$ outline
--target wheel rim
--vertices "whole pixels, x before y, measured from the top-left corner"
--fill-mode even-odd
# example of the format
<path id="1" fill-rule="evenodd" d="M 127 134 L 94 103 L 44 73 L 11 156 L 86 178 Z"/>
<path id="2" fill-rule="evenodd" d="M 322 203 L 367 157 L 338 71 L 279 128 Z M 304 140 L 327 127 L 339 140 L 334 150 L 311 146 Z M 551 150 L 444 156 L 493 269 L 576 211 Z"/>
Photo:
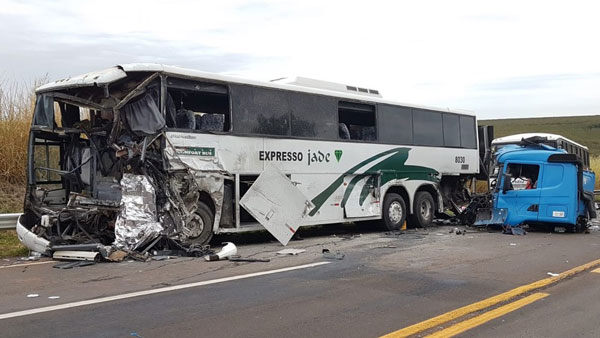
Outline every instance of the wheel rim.
<path id="1" fill-rule="evenodd" d="M 422 219 L 429 219 L 432 213 L 433 205 L 432 207 L 431 201 L 427 200 L 423 200 L 421 203 L 419 210 L 421 215 Z"/>
<path id="2" fill-rule="evenodd" d="M 184 226 L 184 231 L 185 237 L 190 238 L 195 238 L 201 235 L 204 229 L 204 222 L 202 218 L 199 214 L 194 214 L 194 215 L 190 221 Z"/>
<path id="3" fill-rule="evenodd" d="M 402 206 L 399 201 L 395 201 L 390 204 L 390 205 L 388 209 L 388 213 L 390 221 L 396 224 L 396 223 L 400 223 L 401 219 L 402 221 L 403 213 Z"/>

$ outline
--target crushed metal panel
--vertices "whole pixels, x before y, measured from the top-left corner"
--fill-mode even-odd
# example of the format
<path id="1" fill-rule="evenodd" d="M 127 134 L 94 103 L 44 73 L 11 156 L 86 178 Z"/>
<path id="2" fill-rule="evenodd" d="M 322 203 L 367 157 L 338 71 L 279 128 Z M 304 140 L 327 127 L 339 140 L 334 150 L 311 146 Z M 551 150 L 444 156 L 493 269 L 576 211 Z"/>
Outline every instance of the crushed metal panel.
<path id="1" fill-rule="evenodd" d="M 299 227 L 303 219 L 313 207 L 311 203 L 294 185 L 281 171 L 274 166 L 268 166 L 249 189 L 240 201 L 240 204 L 282 244 L 286 245 Z"/>
<path id="2" fill-rule="evenodd" d="M 476 226 L 503 225 L 504 225 L 507 217 L 507 209 L 503 208 L 481 208 L 477 210 L 476 220 L 474 224 Z"/>
<path id="3" fill-rule="evenodd" d="M 111 67 L 111 68 L 70 77 L 52 82 L 41 86 L 36 89 L 36 92 L 40 92 L 68 88 L 90 86 L 95 86 L 93 85 L 101 86 L 124 78 L 127 76 L 126 72 L 118 67 Z"/>
<path id="4" fill-rule="evenodd" d="M 161 225 L 157 220 L 157 213 L 155 201 L 155 193 L 154 188 L 147 177 L 143 175 L 124 174 L 121 180 L 122 194 L 121 207 L 121 211 L 115 223 L 115 240 L 114 245 L 119 249 L 135 250 L 142 245 L 159 236 L 163 229 Z"/>

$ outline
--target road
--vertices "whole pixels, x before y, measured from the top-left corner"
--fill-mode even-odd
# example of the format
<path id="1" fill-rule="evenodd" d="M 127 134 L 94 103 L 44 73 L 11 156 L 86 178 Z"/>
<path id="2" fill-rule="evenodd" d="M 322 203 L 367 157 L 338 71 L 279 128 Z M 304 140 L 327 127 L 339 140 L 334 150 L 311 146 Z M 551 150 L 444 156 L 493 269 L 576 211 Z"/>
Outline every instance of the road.
<path id="1" fill-rule="evenodd" d="M 68 270 L 52 269 L 53 263 L 39 262 L 35 265 L 11 266 L 12 260 L 0 267 L 0 316 L 2 337 L 327 337 L 334 335 L 354 337 L 400 336 L 406 327 L 418 328 L 414 336 L 443 335 L 453 329 L 460 337 L 596 337 L 600 335 L 596 319 L 600 314 L 600 306 L 597 301 L 600 287 L 600 273 L 591 272 L 592 268 L 561 275 L 569 278 L 549 277 L 547 272 L 562 273 L 600 258 L 600 232 L 585 234 L 530 232 L 525 237 L 470 231 L 465 235 L 450 234 L 450 226 L 409 232 L 403 235 L 387 234 L 358 227 L 346 227 L 333 236 L 331 232 L 302 232 L 304 240 L 291 242 L 289 246 L 307 250 L 296 256 L 278 256 L 279 244 L 270 241 L 268 236 L 220 238 L 240 242 L 239 251 L 242 256 L 272 259 L 269 263 L 206 262 L 200 259 L 180 258 L 167 261 L 108 263 Z M 343 260 L 323 259 L 323 248 L 344 253 Z M 516 294 L 512 290 L 540 281 L 547 280 L 547 285 Z M 431 325 L 431 319 L 442 314 L 445 321 Z M 497 296 L 509 290 L 512 297 Z M 40 295 L 35 298 L 26 298 L 32 292 Z M 530 303 L 512 310 L 524 301 Z M 485 304 L 485 308 L 477 309 L 477 304 Z"/>

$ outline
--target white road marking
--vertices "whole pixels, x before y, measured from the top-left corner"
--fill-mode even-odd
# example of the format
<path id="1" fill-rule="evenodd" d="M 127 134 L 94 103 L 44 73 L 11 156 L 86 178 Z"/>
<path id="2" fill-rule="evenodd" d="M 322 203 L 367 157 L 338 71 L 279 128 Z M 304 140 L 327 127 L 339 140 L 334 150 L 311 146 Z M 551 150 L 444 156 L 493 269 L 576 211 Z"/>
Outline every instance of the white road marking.
<path id="1" fill-rule="evenodd" d="M 44 264 L 53 263 L 57 263 L 56 261 L 52 261 L 52 260 L 50 261 L 36 262 L 24 264 L 16 264 L 10 265 L 0 266 L 0 269 L 8 268 L 19 267 L 27 266 Z"/>
<path id="2" fill-rule="evenodd" d="M 38 308 L 14 312 L 2 314 L 0 314 L 0 320 L 17 317 L 59 310 L 107 302 L 131 298 L 178 290 L 202 286 L 243 279 L 267 275 L 296 270 L 319 266 L 331 263 L 329 262 L 320 262 L 316 263 L 302 265 L 253 273 L 228 277 L 204 281 L 166 287 L 123 294 L 75 302 L 57 305 Z"/>

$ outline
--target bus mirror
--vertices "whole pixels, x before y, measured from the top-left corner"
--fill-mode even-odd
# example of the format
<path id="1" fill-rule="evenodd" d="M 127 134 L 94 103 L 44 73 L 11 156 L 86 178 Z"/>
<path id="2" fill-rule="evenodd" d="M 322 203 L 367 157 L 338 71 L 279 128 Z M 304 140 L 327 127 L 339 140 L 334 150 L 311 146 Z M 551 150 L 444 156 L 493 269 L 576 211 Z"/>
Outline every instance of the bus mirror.
<path id="1" fill-rule="evenodd" d="M 511 175 L 509 174 L 504 174 L 503 177 L 503 193 L 504 195 L 507 191 L 512 190 L 511 179 Z"/>

